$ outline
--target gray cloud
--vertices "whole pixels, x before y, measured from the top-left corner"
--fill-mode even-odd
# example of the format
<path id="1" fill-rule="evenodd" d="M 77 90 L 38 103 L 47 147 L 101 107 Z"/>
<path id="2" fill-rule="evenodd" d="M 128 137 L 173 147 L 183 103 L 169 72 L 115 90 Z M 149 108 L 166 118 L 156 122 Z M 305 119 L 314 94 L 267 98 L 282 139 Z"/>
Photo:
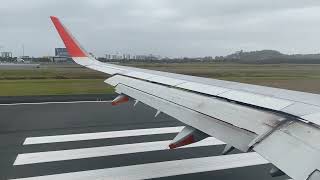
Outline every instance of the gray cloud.
<path id="1" fill-rule="evenodd" d="M 314 53 L 319 52 L 320 44 L 320 1 L 312 0 L 301 1 L 297 0 L 272 0 L 268 1 L 252 0 L 219 0 L 215 1 L 209 0 L 93 0 L 57 0 L 53 1 L 43 0 L 2 0 L 0 8 L 0 46 L 5 50 L 13 51 L 15 55 L 20 56 L 23 43 L 27 55 L 40 56 L 53 54 L 53 48 L 63 46 L 49 19 L 49 15 L 55 15 L 61 18 L 64 24 L 68 27 L 87 50 L 100 56 L 106 53 L 114 53 L 119 52 L 135 54 L 146 54 L 151 53 L 166 56 L 189 56 L 224 55 L 240 49 L 248 50 L 271 49 L 279 50 L 285 53 Z"/>

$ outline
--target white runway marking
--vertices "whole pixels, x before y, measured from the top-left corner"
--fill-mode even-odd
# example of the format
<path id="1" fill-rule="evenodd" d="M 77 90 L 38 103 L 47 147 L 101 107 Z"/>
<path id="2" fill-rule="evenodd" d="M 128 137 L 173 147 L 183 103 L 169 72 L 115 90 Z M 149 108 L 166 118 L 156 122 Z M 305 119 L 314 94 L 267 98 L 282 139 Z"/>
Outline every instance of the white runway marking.
<path id="1" fill-rule="evenodd" d="M 47 102 L 31 103 L 20 103 L 4 104 L 0 104 L 0 106 L 10 106 L 25 105 L 38 105 L 53 104 L 69 104 L 84 103 L 97 103 L 112 102 L 110 101 L 68 101 L 64 102 Z"/>
<path id="2" fill-rule="evenodd" d="M 163 150 L 168 149 L 168 145 L 170 144 L 171 140 L 166 141 L 160 141 L 140 143 L 127 144 L 110 146 L 99 147 L 85 148 L 65 150 L 54 151 L 19 154 L 15 160 L 14 165 L 21 165 L 39 163 L 58 161 L 70 160 L 97 157 L 117 155 L 133 153 L 145 152 Z M 204 146 L 219 145 L 224 144 L 224 143 L 212 137 L 209 137 L 199 142 L 186 146 L 180 148 L 187 148 Z"/>
<path id="3" fill-rule="evenodd" d="M 256 153 L 245 153 L 241 154 L 234 154 L 230 155 L 218 156 L 199 158 L 179 160 L 168 161 L 136 165 L 119 167 L 102 169 L 84 171 L 50 175 L 40 176 L 35 177 L 23 178 L 18 180 L 57 180 L 55 179 L 64 180 L 76 179 L 79 180 L 88 180 L 99 179 L 110 180 L 121 179 L 130 180 L 147 179 L 163 177 L 178 175 L 195 173 L 213 171 L 234 168 L 266 164 L 269 162 Z"/>
<path id="4" fill-rule="evenodd" d="M 106 132 L 88 133 L 79 134 L 59 135 L 51 136 L 33 137 L 29 137 L 24 141 L 24 145 L 36 144 L 51 143 L 63 142 L 78 141 L 85 140 L 102 139 L 113 138 L 126 137 L 133 136 L 152 135 L 159 134 L 176 133 L 180 132 L 183 128 L 183 126 L 178 126 L 180 127 L 168 127 L 160 128 L 138 129 L 131 130 L 115 131 Z"/>

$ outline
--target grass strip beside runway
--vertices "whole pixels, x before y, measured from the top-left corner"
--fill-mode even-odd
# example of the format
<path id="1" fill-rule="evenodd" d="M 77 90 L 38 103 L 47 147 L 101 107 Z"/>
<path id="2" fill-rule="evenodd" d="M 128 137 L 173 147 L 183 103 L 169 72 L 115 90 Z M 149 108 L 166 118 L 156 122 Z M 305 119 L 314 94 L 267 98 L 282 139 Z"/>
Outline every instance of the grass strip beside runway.
<path id="1" fill-rule="evenodd" d="M 110 94 L 114 93 L 114 88 L 104 83 L 102 79 L 43 79 L 37 80 L 34 79 L 30 80 L 0 80 L 0 96 L 17 96 L 40 95 L 58 95 L 79 94 Z"/>
<path id="2" fill-rule="evenodd" d="M 247 64 L 225 63 L 136 63 L 126 64 L 126 65 L 149 69 L 157 70 L 203 77 L 213 78 L 252 84 L 268 86 L 293 90 L 316 93 L 320 93 L 320 64 Z M 49 64 L 42 65 L 38 68 L 28 69 L 20 69 L 0 68 L 0 96 L 17 96 L 40 95 L 60 95 L 106 93 L 113 93 L 113 89 L 102 81 L 110 77 L 106 74 L 72 64 Z"/>

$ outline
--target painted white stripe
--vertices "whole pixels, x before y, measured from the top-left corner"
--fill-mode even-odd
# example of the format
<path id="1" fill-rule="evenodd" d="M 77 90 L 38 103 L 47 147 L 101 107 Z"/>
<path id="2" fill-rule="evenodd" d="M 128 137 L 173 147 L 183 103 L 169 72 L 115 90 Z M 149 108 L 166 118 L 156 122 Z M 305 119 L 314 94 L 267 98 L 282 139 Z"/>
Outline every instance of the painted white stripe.
<path id="1" fill-rule="evenodd" d="M 137 136 L 148 135 L 163 134 L 172 133 L 176 133 L 180 132 L 183 128 L 183 126 L 178 126 L 180 127 L 166 127 L 160 128 L 138 129 L 131 130 L 115 131 L 104 132 L 90 133 L 74 134 L 62 135 L 48 136 L 34 137 L 30 137 L 26 138 L 23 144 L 26 145 L 36 144 L 51 143 L 63 142 L 78 141 L 85 140 L 102 139 L 115 138 L 124 137 Z"/>
<path id="2" fill-rule="evenodd" d="M 107 100 L 109 101 L 74 101 L 58 102 L 46 102 L 30 103 L 18 103 L 4 104 L 0 104 L 0 106 L 10 106 L 25 105 L 38 105 L 53 104 L 69 104 L 84 103 L 98 103 L 111 102 L 111 100 Z"/>
<path id="3" fill-rule="evenodd" d="M 65 150 L 54 151 L 19 154 L 15 160 L 14 165 L 21 165 L 39 163 L 58 161 L 70 160 L 87 158 L 107 156 L 126 154 L 132 153 L 147 152 L 153 151 L 164 150 L 168 149 L 168 145 L 170 144 L 171 140 L 165 141 L 160 141 L 140 143 L 126 144 L 120 145 L 99 147 L 85 148 Z M 224 144 L 224 143 L 212 137 L 209 137 L 199 142 L 184 146 L 180 148 L 187 148 L 204 146 L 219 145 Z"/>
<path id="4" fill-rule="evenodd" d="M 218 156 L 199 158 L 179 160 L 168 161 L 136 165 L 119 167 L 102 169 L 74 172 L 60 174 L 48 175 L 35 177 L 23 178 L 19 180 L 57 180 L 55 179 L 64 180 L 76 179 L 79 180 L 88 180 L 99 179 L 110 180 L 121 179 L 130 180 L 147 179 L 163 177 L 185 174 L 213 171 L 234 168 L 266 164 L 269 162 L 256 153 L 243 153 L 241 154 L 234 154 L 230 155 Z"/>

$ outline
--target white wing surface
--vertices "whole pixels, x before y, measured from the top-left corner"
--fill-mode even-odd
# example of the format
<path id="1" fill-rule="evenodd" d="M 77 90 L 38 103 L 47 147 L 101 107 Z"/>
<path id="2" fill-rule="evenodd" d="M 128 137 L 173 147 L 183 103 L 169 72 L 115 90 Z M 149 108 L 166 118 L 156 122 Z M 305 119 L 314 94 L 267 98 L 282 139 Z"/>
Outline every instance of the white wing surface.
<path id="1" fill-rule="evenodd" d="M 270 173 L 275 176 L 284 173 L 297 180 L 320 180 L 320 95 L 268 87 L 191 76 L 122 66 L 101 62 L 88 55 L 85 51 L 55 16 L 51 18 L 70 55 L 75 62 L 85 67 L 112 75 L 105 82 L 113 86 L 120 95 L 114 100 L 113 104 L 119 104 L 131 98 L 155 108 L 156 115 L 162 112 L 167 114 L 186 124 L 187 128 L 181 131 L 169 146 L 174 148 L 198 141 L 212 135 L 228 144 L 222 154 L 226 154 L 234 148 L 247 152 L 253 150 L 261 155 L 275 166 Z"/>

